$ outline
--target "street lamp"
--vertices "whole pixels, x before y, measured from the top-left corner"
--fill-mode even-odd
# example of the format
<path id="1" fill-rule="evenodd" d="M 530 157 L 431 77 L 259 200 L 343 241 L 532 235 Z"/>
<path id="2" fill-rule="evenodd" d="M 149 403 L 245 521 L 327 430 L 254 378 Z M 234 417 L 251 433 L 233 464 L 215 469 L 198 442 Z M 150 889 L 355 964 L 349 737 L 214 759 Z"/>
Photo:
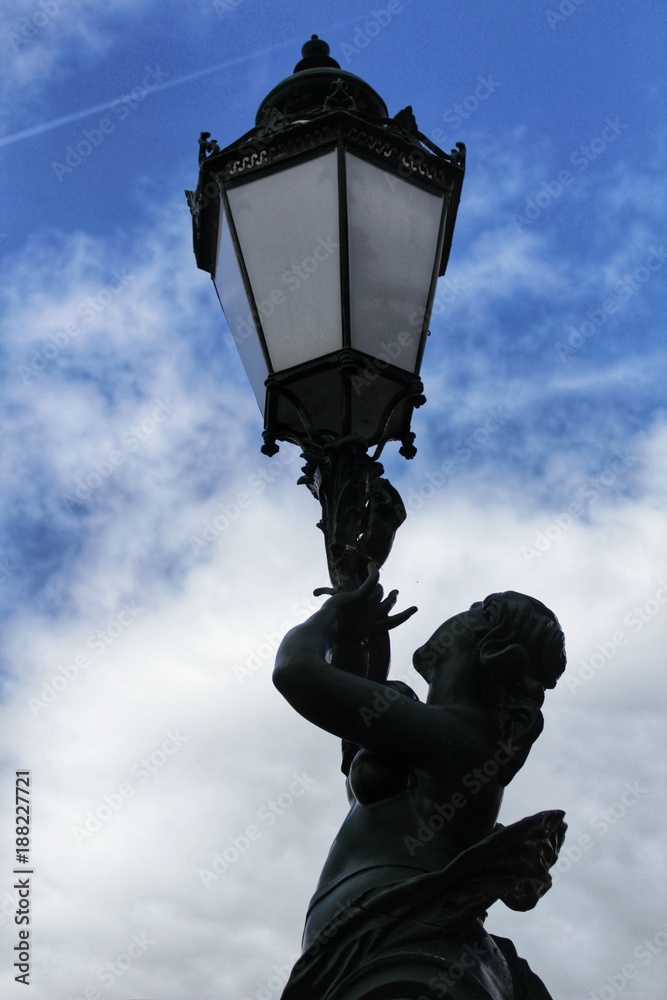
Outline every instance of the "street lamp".
<path id="1" fill-rule="evenodd" d="M 419 374 L 437 280 L 447 266 L 466 163 L 463 144 L 447 155 L 419 132 L 410 106 L 391 118 L 381 97 L 362 79 L 340 68 L 325 42 L 312 35 L 293 74 L 278 84 L 260 104 L 254 128 L 223 149 L 206 133 L 201 134 L 197 191 L 187 193 L 193 219 L 194 249 L 198 266 L 211 274 L 230 329 L 264 418 L 263 452 L 272 456 L 281 440 L 299 445 L 306 460 L 303 479 L 321 503 L 329 571 L 334 590 L 353 589 L 365 578 L 369 559 L 382 566 L 405 511 L 397 493 L 382 476 L 377 458 L 388 440 L 399 440 L 404 457 L 415 455 L 412 412 L 425 401 Z"/>
<path id="2" fill-rule="evenodd" d="M 354 435 L 380 450 L 388 440 L 398 440 L 406 458 L 415 453 L 410 425 L 413 408 L 424 401 L 419 373 L 437 277 L 445 273 L 464 173 L 464 147 L 446 155 L 419 132 L 410 107 L 389 119 L 384 101 L 366 82 L 340 68 L 324 42 L 313 35 L 292 75 L 277 85 L 259 106 L 255 127 L 223 150 L 202 133 L 198 188 L 188 196 L 193 216 L 195 253 L 199 268 L 210 271 L 232 335 L 264 417 L 264 453 L 274 454 L 281 439 L 305 449 Z"/>
<path id="3" fill-rule="evenodd" d="M 350 811 L 329 855 L 307 917 L 303 955 L 292 971 L 284 996 L 296 1000 L 375 1000 L 422 995 L 435 979 L 459 999 L 549 996 L 510 942 L 481 930 L 488 905 L 499 899 L 514 909 L 530 910 L 547 889 L 565 830 L 562 811 L 549 810 L 505 827 L 495 824 L 504 788 L 521 767 L 541 730 L 544 690 L 554 686 L 565 664 L 562 632 L 553 613 L 538 601 L 515 592 L 497 593 L 444 623 L 415 655 L 415 667 L 430 684 L 426 706 L 404 683 L 389 680 L 389 631 L 416 610 L 389 617 L 395 593 L 384 600 L 377 573 L 407 512 L 377 459 L 386 443 L 395 439 L 408 459 L 415 453 L 411 414 L 425 400 L 419 374 L 438 275 L 445 274 L 464 174 L 465 147 L 445 153 L 419 132 L 410 107 L 390 118 L 378 93 L 331 58 L 328 45 L 313 35 L 294 71 L 260 104 L 254 128 L 223 150 L 206 132 L 201 134 L 197 191 L 188 192 L 197 265 L 210 273 L 264 419 L 263 452 L 272 456 L 281 440 L 298 445 L 306 462 L 301 479 L 321 503 L 332 599 L 306 623 L 288 632 L 278 651 L 273 680 L 294 708 L 315 724 L 343 738 L 343 769 L 349 776 Z M 345 930 L 338 921 L 339 905 L 354 883 L 355 891 L 343 906 Z"/>

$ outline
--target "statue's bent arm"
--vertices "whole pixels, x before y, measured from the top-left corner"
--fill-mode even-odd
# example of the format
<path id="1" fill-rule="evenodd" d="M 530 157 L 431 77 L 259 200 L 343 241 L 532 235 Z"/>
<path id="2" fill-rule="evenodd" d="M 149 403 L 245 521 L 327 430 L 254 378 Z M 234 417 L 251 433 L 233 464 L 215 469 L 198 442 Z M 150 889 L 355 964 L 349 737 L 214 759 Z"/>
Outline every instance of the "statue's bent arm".
<path id="1" fill-rule="evenodd" d="M 318 727 L 381 756 L 400 759 L 403 764 L 423 768 L 428 771 L 448 770 L 462 755 L 468 760 L 478 750 L 482 758 L 489 743 L 480 735 L 486 728 L 475 709 L 461 705 L 441 706 L 425 704 L 407 697 L 381 683 L 349 673 L 332 665 L 331 656 L 336 634 L 336 618 L 328 612 L 328 603 L 306 622 L 287 633 L 279 648 L 273 676 L 274 684 L 296 711 Z"/>

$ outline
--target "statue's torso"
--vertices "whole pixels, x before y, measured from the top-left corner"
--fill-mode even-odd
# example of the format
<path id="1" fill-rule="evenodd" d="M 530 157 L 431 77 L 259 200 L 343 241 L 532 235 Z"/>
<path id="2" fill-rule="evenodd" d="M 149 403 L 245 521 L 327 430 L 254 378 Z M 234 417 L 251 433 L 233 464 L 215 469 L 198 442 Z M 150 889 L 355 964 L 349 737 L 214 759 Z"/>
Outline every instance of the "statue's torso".
<path id="1" fill-rule="evenodd" d="M 424 774 L 417 769 L 403 769 L 398 763 L 382 761 L 365 751 L 360 751 L 352 765 L 350 773 L 351 808 L 332 845 L 309 908 L 304 939 L 306 946 L 364 890 L 413 877 L 421 873 L 440 871 L 465 848 L 491 832 L 498 812 L 499 796 L 490 787 L 478 789 L 474 794 L 462 785 L 460 776 Z"/>

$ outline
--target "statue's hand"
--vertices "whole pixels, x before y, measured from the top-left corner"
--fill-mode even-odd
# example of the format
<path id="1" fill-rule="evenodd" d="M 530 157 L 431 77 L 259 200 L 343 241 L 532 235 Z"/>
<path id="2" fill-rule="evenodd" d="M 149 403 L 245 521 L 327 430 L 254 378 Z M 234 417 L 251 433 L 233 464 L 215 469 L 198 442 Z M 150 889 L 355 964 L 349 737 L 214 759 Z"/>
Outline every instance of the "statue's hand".
<path id="1" fill-rule="evenodd" d="M 411 617 L 418 610 L 414 606 L 394 615 L 389 614 L 397 601 L 398 591 L 393 589 L 385 599 L 382 588 L 379 584 L 379 570 L 375 562 L 370 562 L 368 568 L 368 574 L 366 579 L 356 590 L 336 593 L 331 597 L 317 614 L 333 627 L 336 640 L 346 642 L 353 642 L 367 639 L 396 627 Z M 330 589 L 320 588 L 314 594 L 331 593 Z"/>

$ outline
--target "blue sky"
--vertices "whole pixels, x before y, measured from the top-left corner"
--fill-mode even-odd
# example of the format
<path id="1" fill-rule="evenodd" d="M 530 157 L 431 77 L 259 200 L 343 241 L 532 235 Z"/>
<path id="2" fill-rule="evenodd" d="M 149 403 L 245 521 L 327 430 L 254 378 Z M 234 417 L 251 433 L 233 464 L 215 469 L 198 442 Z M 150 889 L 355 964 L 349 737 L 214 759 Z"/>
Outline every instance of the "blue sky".
<path id="1" fill-rule="evenodd" d="M 174 3 L 6 0 L 3 4 L 1 158 L 3 488 L 0 506 L 2 797 L 9 803 L 16 767 L 34 769 L 34 999 L 66 999 L 96 988 L 100 998 L 278 997 L 283 967 L 296 957 L 305 907 L 345 808 L 335 741 L 296 719 L 271 686 L 270 673 L 277 638 L 318 606 L 311 590 L 327 582 L 313 499 L 299 486 L 299 456 L 287 446 L 270 462 L 260 454 L 261 419 L 207 274 L 196 270 L 184 191 L 197 183 L 197 135 L 205 129 L 225 146 L 250 128 L 262 97 L 292 69 L 312 32 L 325 38 L 342 67 L 368 80 L 394 113 L 411 103 L 421 130 L 446 149 L 465 141 L 468 164 L 450 264 L 440 281 L 422 373 L 429 403 L 414 416 L 418 455 L 407 463 L 388 447 L 384 465 L 410 509 L 383 577 L 421 612 L 394 635 L 394 672 L 414 680 L 409 656 L 442 619 L 499 588 L 530 592 L 556 610 L 568 638 L 569 670 L 547 701 L 545 732 L 506 797 L 503 822 L 549 807 L 567 809 L 572 851 L 549 894 L 529 916 L 493 907 L 486 926 L 513 939 L 557 1000 L 585 1000 L 617 985 L 620 995 L 652 1000 L 665 992 L 660 750 L 664 751 L 665 523 L 664 317 L 667 252 L 664 200 L 665 15 L 658 2 L 512 2 L 276 3 L 272 0 Z M 260 816 L 261 838 L 207 886 L 200 873 Z M 11 877 L 8 863 L 0 877 L 0 918 L 10 930 Z M 14 997 L 10 934 L 4 935 L 0 979 Z M 82 825 L 100 810 L 108 816 L 93 833 Z"/>

